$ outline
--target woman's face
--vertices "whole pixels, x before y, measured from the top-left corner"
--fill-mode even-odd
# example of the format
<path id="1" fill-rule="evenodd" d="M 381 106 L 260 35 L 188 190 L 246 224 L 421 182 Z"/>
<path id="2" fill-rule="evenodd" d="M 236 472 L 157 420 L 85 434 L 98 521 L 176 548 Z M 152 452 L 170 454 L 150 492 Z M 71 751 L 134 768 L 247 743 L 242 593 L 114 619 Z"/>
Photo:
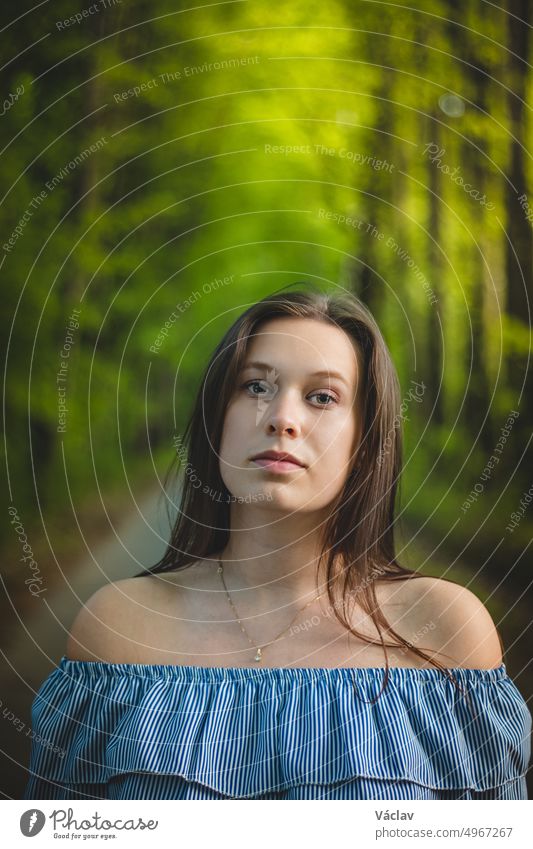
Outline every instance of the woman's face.
<path id="1" fill-rule="evenodd" d="M 355 345 L 343 330 L 321 321 L 299 318 L 276 318 L 264 324 L 250 340 L 246 360 L 226 412 L 220 450 L 221 476 L 234 501 L 277 510 L 317 510 L 327 507 L 343 488 L 360 436 L 360 426 L 355 403 L 359 378 L 359 371 Z M 268 451 L 292 454 L 303 465 L 296 465 L 253 457 Z"/>

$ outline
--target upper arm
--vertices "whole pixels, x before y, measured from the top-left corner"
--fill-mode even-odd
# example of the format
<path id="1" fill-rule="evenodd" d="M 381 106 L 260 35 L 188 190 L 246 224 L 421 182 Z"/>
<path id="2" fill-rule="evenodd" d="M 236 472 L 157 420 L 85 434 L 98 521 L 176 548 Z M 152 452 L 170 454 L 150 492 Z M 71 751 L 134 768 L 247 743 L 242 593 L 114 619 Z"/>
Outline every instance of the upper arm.
<path id="1" fill-rule="evenodd" d="M 468 589 L 445 581 L 446 590 L 441 590 L 442 601 L 445 605 L 441 615 L 442 636 L 446 639 L 446 651 L 456 660 L 455 665 L 470 668 L 494 668 L 500 666 L 503 661 L 500 639 L 492 618 L 486 607 L 474 593 Z"/>
<path id="2" fill-rule="evenodd" d="M 426 577 L 413 581 L 410 609 L 411 616 L 410 641 L 422 649 L 428 647 L 438 655 L 437 659 L 449 667 L 480 668 L 496 668 L 503 663 L 502 648 L 498 632 L 488 610 L 478 597 L 467 588 L 446 580 Z"/>
<path id="3" fill-rule="evenodd" d="M 126 579 L 103 586 L 92 595 L 76 615 L 67 638 L 66 656 L 73 660 L 113 662 L 119 651 L 123 654 L 131 630 L 133 607 L 131 597 L 133 579 Z"/>

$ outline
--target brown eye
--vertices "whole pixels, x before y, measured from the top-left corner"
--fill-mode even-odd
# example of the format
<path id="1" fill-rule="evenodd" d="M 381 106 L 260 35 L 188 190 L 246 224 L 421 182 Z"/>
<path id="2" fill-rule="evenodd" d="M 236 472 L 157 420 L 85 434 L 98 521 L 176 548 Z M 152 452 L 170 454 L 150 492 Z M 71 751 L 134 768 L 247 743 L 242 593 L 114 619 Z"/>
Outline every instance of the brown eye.
<path id="1" fill-rule="evenodd" d="M 263 388 L 263 392 L 256 392 L 250 389 L 253 386 L 260 386 L 265 381 L 257 380 L 253 380 L 247 382 L 243 384 L 241 388 L 245 389 L 250 390 L 252 395 L 258 397 L 262 395 L 268 394 L 268 389 Z"/>
<path id="2" fill-rule="evenodd" d="M 324 392 L 314 392 L 316 393 L 312 393 L 312 395 L 317 395 L 320 397 L 325 398 L 335 403 L 339 403 L 336 397 L 328 393 Z M 318 405 L 324 407 L 331 406 L 331 404 L 324 404 L 322 403 Z"/>
<path id="3" fill-rule="evenodd" d="M 241 388 L 250 391 L 251 395 L 258 397 L 269 394 L 268 388 L 263 387 L 263 391 L 256 392 L 251 388 L 255 386 L 260 386 L 265 382 L 260 380 L 252 380 L 242 384 Z M 319 403 L 318 406 L 323 408 L 333 405 L 327 402 L 332 402 L 338 405 L 338 399 L 333 395 L 323 391 L 312 393 L 309 397 L 318 396 L 321 398 L 326 400 L 326 403 Z"/>

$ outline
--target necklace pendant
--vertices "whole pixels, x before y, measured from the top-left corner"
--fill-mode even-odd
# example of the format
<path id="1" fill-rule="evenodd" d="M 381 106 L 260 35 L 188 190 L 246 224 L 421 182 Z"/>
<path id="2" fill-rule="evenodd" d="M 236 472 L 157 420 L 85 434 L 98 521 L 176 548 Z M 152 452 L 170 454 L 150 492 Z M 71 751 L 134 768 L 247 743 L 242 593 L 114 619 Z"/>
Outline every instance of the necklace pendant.
<path id="1" fill-rule="evenodd" d="M 255 656 L 255 660 L 259 662 L 262 659 L 262 655 L 261 648 L 258 648 Z"/>

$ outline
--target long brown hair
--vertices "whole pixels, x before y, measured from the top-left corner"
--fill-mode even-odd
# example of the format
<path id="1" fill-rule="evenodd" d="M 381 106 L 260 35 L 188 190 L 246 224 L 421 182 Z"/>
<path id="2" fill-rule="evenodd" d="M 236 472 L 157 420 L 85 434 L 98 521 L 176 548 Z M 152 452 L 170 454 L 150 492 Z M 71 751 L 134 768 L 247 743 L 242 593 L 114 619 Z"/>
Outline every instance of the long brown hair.
<path id="1" fill-rule="evenodd" d="M 402 438 L 400 426 L 400 384 L 389 351 L 376 322 L 364 304 L 352 294 L 324 292 L 310 284 L 296 283 L 266 297 L 246 310 L 227 331 L 212 354 L 199 388 L 193 409 L 182 437 L 175 440 L 176 452 L 166 476 L 165 487 L 176 463 L 185 467 L 178 513 L 166 551 L 158 562 L 134 577 L 182 569 L 201 559 L 208 559 L 225 548 L 230 534 L 230 494 L 221 477 L 218 459 L 226 408 L 235 390 L 237 376 L 243 365 L 250 340 L 263 324 L 275 318 L 285 317 L 310 319 L 326 322 L 344 330 L 356 345 L 362 369 L 362 382 L 358 391 L 362 426 L 361 441 L 342 490 L 331 507 L 330 515 L 320 534 L 321 553 L 319 563 L 325 562 L 329 600 L 337 618 L 351 633 L 369 643 L 383 646 L 386 660 L 385 686 L 389 669 L 387 647 L 404 647 L 449 675 L 447 668 L 393 630 L 376 601 L 375 578 L 390 581 L 423 576 L 399 563 L 395 554 L 395 503 L 402 465 Z M 352 628 L 345 614 L 348 596 L 355 597 L 374 621 L 380 640 L 370 639 Z M 385 642 L 382 630 L 394 637 L 397 642 Z M 341 604 L 334 598 L 341 589 Z"/>

